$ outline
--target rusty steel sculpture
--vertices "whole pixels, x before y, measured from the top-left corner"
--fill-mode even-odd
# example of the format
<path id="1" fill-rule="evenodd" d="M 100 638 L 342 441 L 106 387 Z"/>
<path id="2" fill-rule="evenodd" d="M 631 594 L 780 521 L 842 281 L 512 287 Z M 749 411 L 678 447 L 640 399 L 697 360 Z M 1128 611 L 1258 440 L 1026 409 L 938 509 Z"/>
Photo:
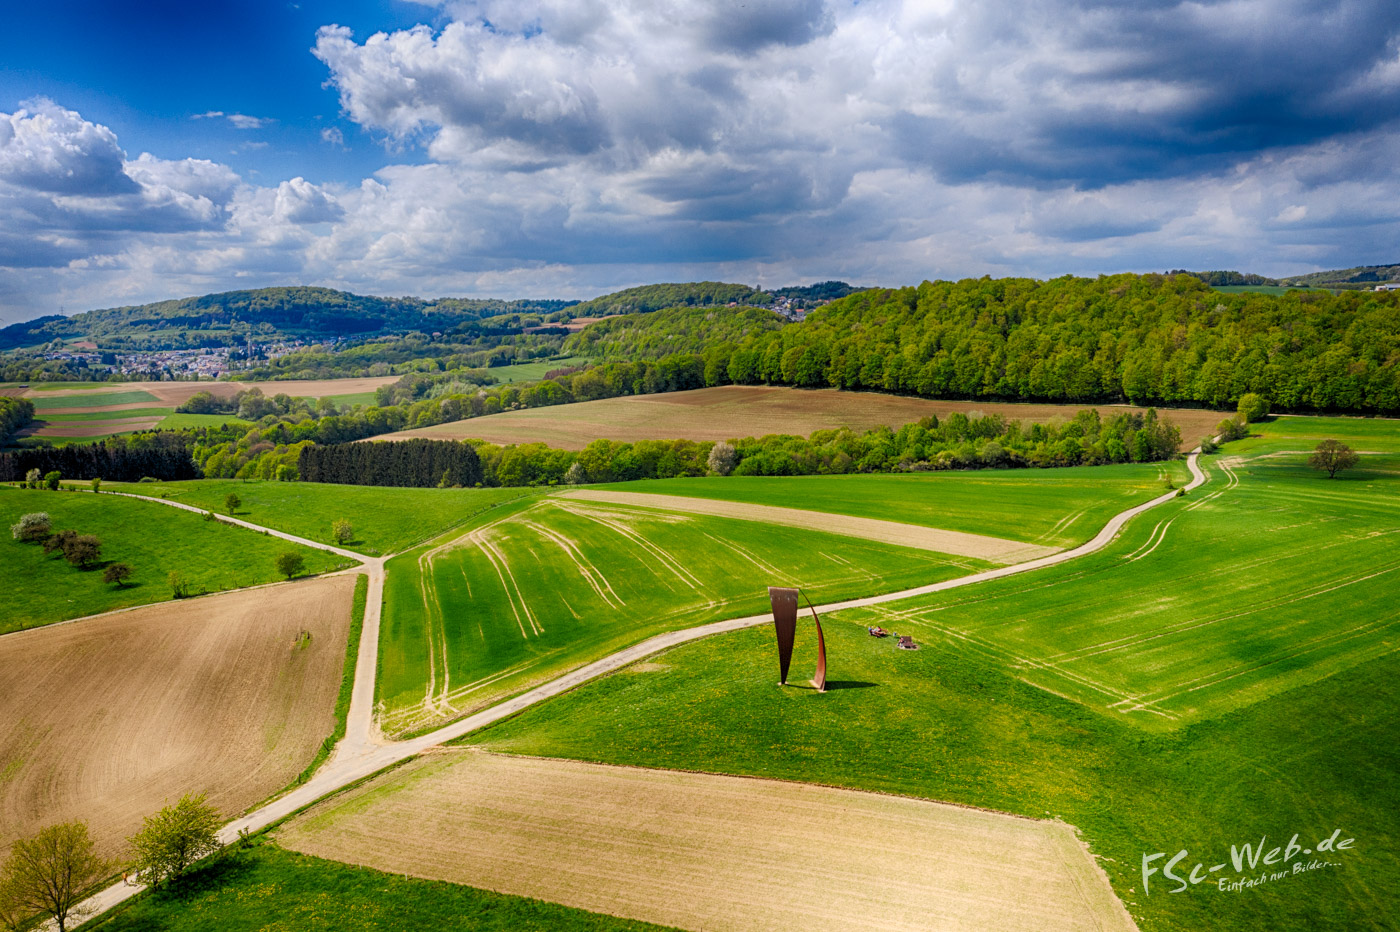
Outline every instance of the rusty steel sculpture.
<path id="1" fill-rule="evenodd" d="M 779 654 L 780 676 L 780 685 L 786 685 L 795 639 L 799 608 L 798 599 L 800 590 L 795 588 L 769 587 L 770 602 L 773 614 Z M 826 692 L 826 655 L 824 637 L 819 618 L 809 599 L 803 594 L 803 599 L 807 602 L 816 626 L 818 654 L 816 668 L 811 684 L 819 691 Z"/>

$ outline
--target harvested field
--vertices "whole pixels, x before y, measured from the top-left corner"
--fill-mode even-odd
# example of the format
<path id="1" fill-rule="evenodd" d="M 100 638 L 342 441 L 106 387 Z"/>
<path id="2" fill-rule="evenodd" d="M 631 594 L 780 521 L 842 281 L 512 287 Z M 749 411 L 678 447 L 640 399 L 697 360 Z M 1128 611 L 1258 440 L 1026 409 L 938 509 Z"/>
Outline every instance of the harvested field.
<path id="1" fill-rule="evenodd" d="M 821 531 L 947 554 L 972 557 L 1000 564 L 1025 562 L 1055 553 L 1059 548 L 1038 546 L 976 534 L 822 512 L 677 496 L 602 490 L 577 490 L 557 493 L 557 497 L 602 502 L 675 512 L 710 515 Z"/>
<path id="2" fill-rule="evenodd" d="M 6 711 L 0 723 L 0 857 L 15 839 L 56 821 L 87 819 L 102 855 L 123 855 L 125 839 L 140 827 L 142 818 L 189 792 L 204 792 L 224 814 L 235 814 L 294 780 L 333 729 L 355 578 L 339 576 L 141 608 L 89 620 L 0 636 L 0 692 Z M 311 634 L 299 645 L 298 634 Z"/>
<path id="3" fill-rule="evenodd" d="M 249 381 L 190 381 L 106 383 L 98 387 L 64 390 L 44 389 L 42 385 L 32 385 L 23 394 L 28 397 L 48 399 L 51 406 L 60 397 L 71 395 L 75 406 L 100 404 L 102 394 L 143 391 L 153 395 L 158 401 L 171 405 L 182 404 L 199 391 L 207 391 L 218 397 L 231 397 L 238 392 L 257 386 L 268 397 L 282 392 L 293 397 L 316 398 L 375 391 L 378 387 L 398 381 L 396 376 L 321 380 Z"/>
<path id="4" fill-rule="evenodd" d="M 117 418 L 75 422 L 38 422 L 41 426 L 27 428 L 19 432 L 21 436 L 35 436 L 61 438 L 68 438 L 106 436 L 153 428 L 160 423 L 164 415 L 129 418 Z"/>
<path id="5" fill-rule="evenodd" d="M 961 932 L 1135 930 L 1135 926 L 1070 826 L 907 798 L 782 782 L 453 751 L 428 757 L 313 810 L 277 833 L 282 844 L 302 852 L 404 874 L 441 879 L 625 917 L 691 929 L 954 930 Z"/>
<path id="6" fill-rule="evenodd" d="M 1008 419 L 1042 423 L 1057 417 L 1067 419 L 1085 407 L 1097 407 L 1103 415 L 1144 409 L 1125 406 L 1017 404 L 933 400 L 875 393 L 765 386 L 722 386 L 690 391 L 626 397 L 509 412 L 381 436 L 377 440 L 419 437 L 441 439 L 476 438 L 499 444 L 542 442 L 560 449 L 581 449 L 596 438 L 630 442 L 646 439 L 682 439 L 712 441 L 777 433 L 807 435 L 815 430 L 844 427 L 864 431 L 883 424 L 895 427 L 933 414 L 941 418 L 955 412 L 1000 413 Z M 1200 409 L 1161 409 L 1181 430 L 1184 448 L 1194 447 L 1226 414 Z"/>

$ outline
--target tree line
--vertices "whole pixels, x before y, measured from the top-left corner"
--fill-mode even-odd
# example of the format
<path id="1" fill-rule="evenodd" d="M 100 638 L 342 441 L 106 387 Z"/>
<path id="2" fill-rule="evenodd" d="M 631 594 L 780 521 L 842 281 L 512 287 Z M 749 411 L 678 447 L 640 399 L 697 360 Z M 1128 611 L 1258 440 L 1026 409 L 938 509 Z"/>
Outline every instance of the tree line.
<path id="1" fill-rule="evenodd" d="M 29 399 L 4 396 L 0 396 L 0 446 L 9 443 L 18 431 L 30 423 L 34 419 L 35 411 L 33 402 Z"/>
<path id="2" fill-rule="evenodd" d="M 916 288 L 862 291 L 815 310 L 801 323 L 734 334 L 733 312 L 720 309 L 634 316 L 593 325 L 566 341 L 564 350 L 604 358 L 650 358 L 688 349 L 704 357 L 705 384 L 777 384 L 908 393 L 927 397 L 1228 407 L 1250 392 L 1269 398 L 1275 409 L 1400 413 L 1400 293 L 1298 291 L 1282 295 L 1218 293 L 1194 276 L 1148 274 L 1050 280 L 990 279 L 924 283 Z"/>
<path id="3" fill-rule="evenodd" d="M 861 433 L 847 429 L 818 430 L 809 436 L 777 435 L 715 443 L 684 440 L 646 440 L 630 443 L 599 439 L 579 451 L 561 450 L 539 443 L 504 446 L 477 442 L 420 440 L 304 446 L 298 455 L 301 480 L 336 483 L 430 487 L 463 486 L 509 487 L 611 482 L 710 475 L 806 475 L 1026 467 L 1051 467 L 1161 461 L 1176 456 L 1181 440 L 1178 428 L 1154 411 L 1116 414 L 1104 419 L 1095 409 L 1085 409 L 1063 424 L 1024 424 L 995 415 L 972 417 L 956 412 L 941 420 L 934 415 L 898 428 L 879 427 Z"/>
<path id="4" fill-rule="evenodd" d="M 62 447 L 40 447 L 0 452 L 0 481 L 20 481 L 33 469 L 45 474 L 56 471 L 66 478 L 83 479 L 99 478 L 115 481 L 137 482 L 146 477 L 164 480 L 200 479 L 202 472 L 191 456 L 187 437 L 177 431 L 155 431 L 123 437 L 115 437 L 89 444 L 73 444 Z"/>
<path id="5" fill-rule="evenodd" d="M 466 443 L 420 439 L 413 439 L 392 443 L 345 443 L 325 446 L 307 445 L 300 449 L 298 463 L 299 476 L 306 481 L 343 484 L 410 487 L 469 487 L 483 484 L 482 468 L 476 449 Z"/>

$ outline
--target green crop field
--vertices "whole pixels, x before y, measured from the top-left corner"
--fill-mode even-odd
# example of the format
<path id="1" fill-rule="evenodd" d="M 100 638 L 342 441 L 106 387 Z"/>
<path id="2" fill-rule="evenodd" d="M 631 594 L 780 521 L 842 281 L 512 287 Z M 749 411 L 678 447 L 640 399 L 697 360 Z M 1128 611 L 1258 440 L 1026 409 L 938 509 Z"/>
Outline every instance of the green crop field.
<path id="1" fill-rule="evenodd" d="M 1400 453 L 1400 419 L 1279 416 L 1249 425 L 1251 437 L 1230 444 L 1228 450 L 1235 455 L 1313 450 L 1320 441 L 1327 439 L 1341 440 L 1359 452 Z"/>
<path id="2" fill-rule="evenodd" d="M 1302 455 L 1210 464 L 1210 484 L 1136 522 L 1108 549 L 1061 567 L 853 614 L 852 622 L 879 623 L 989 657 L 1027 681 L 1149 729 L 1174 728 L 1197 718 L 1212 716 L 1395 650 L 1400 620 L 1393 595 L 1400 592 L 1400 457 L 1377 457 L 1387 468 L 1358 481 L 1335 482 L 1301 466 Z"/>
<path id="3" fill-rule="evenodd" d="M 176 412 L 167 414 L 157 426 L 161 429 L 175 429 L 193 427 L 219 427 L 225 425 L 234 425 L 244 427 L 251 427 L 254 422 L 242 419 L 232 415 L 220 414 L 193 414 Z"/>
<path id="4" fill-rule="evenodd" d="M 817 532 L 711 517 L 673 514 L 571 500 L 543 499 L 503 508 L 470 530 L 432 548 L 412 552 L 390 561 L 381 644 L 379 695 L 388 707 L 382 723 L 389 734 L 411 732 L 448 720 L 658 633 L 765 610 L 767 585 L 801 585 L 815 602 L 919 585 L 987 568 L 990 564 Z"/>
<path id="5" fill-rule="evenodd" d="M 468 739 L 492 750 L 642 766 L 770 777 L 918 796 L 1039 817 L 1057 816 L 1079 829 L 1144 932 L 1381 929 L 1400 881 L 1400 820 L 1395 805 L 1400 783 L 1400 656 L 1393 654 L 1212 721 L 1154 736 L 1009 676 L 1003 665 L 935 641 L 907 653 L 851 624 L 833 624 L 827 630 L 831 682 L 828 693 L 777 685 L 772 630 L 765 626 L 693 642 L 589 684 Z M 1211 881 L 1173 896 L 1159 874 L 1148 896 L 1143 896 L 1139 865 L 1144 854 L 1190 850 L 1182 875 L 1196 863 L 1228 862 L 1230 845 L 1257 844 L 1262 835 L 1281 847 L 1295 832 L 1308 848 L 1340 828 L 1359 849 L 1326 868 L 1258 889 L 1222 894 Z M 794 669 L 811 667 L 811 633 L 800 627 Z"/>
<path id="6" fill-rule="evenodd" d="M 376 405 L 376 392 L 361 392 L 348 394 L 325 396 L 335 403 L 337 407 L 343 410 L 359 405 L 368 407 Z"/>
<path id="7" fill-rule="evenodd" d="M 371 555 L 393 553 L 432 538 L 502 502 L 537 493 L 530 489 L 418 489 L 227 479 L 212 479 L 157 483 L 105 483 L 102 488 L 161 498 L 224 513 L 227 494 L 234 493 L 242 502 L 235 516 L 249 522 L 321 542 L 332 543 L 332 523 L 342 518 L 350 521 L 356 535 L 344 548 Z"/>
<path id="8" fill-rule="evenodd" d="M 538 361 L 491 368 L 486 371 L 500 383 L 531 381 L 543 379 L 548 372 L 566 368 L 585 365 L 589 360 L 584 357 L 571 357 L 561 359 Z"/>
<path id="9" fill-rule="evenodd" d="M 1047 469 L 964 471 L 889 475 L 683 478 L 597 486 L 601 488 L 734 501 L 852 515 L 980 534 L 1052 546 L 1073 546 L 1092 537 L 1113 514 L 1162 494 L 1166 476 L 1179 485 L 1190 479 L 1183 462 Z"/>
<path id="10" fill-rule="evenodd" d="M 172 412 L 173 408 L 142 408 L 116 411 L 103 411 L 72 413 L 56 413 L 48 414 L 40 419 L 47 423 L 73 423 L 110 421 L 116 419 L 121 419 L 145 417 L 165 417 Z"/>
<path id="11" fill-rule="evenodd" d="M 517 932 L 521 930 L 550 930 L 556 932 L 660 932 L 661 927 L 515 896 L 380 872 L 289 852 L 268 842 L 223 856 L 198 869 L 176 889 L 146 896 L 113 914 L 82 928 L 93 932 L 317 932 L 420 932 L 431 929 L 458 932 Z"/>
<path id="12" fill-rule="evenodd" d="M 36 411 L 57 411 L 61 409 L 79 407 L 110 406 L 142 402 L 150 402 L 157 406 L 160 400 L 153 394 L 140 390 L 105 392 L 82 397 L 66 397 L 62 395 L 51 397 L 35 397 L 31 399 L 35 405 Z"/>
<path id="13" fill-rule="evenodd" d="M 773 635 L 766 626 L 688 644 L 584 687 L 469 739 L 496 750 L 627 764 L 778 777 L 908 794 L 1036 816 L 1056 815 L 1080 828 L 1143 929 L 1371 928 L 1400 884 L 1400 747 L 1390 740 L 1400 721 L 1400 456 L 1377 454 L 1335 481 L 1305 466 L 1306 455 L 1269 448 L 1322 434 L 1373 449 L 1395 441 L 1373 422 L 1294 423 L 1280 419 L 1254 426 L 1262 437 L 1233 444 L 1209 466 L 1210 484 L 1135 521 L 1103 552 L 1060 566 L 933 596 L 827 616 L 830 692 L 775 688 Z M 1173 897 L 1160 873 L 1149 897 L 1142 894 L 1142 855 L 1190 850 L 1185 866 L 1230 862 L 1229 848 L 1266 837 L 1283 846 L 1295 832 L 1307 847 L 1337 830 L 1357 839 L 1355 853 L 1266 887 L 1224 895 L 1209 881 Z M 873 621 L 918 640 L 922 650 L 909 654 L 864 633 Z M 811 635 L 800 631 L 795 668 L 811 664 Z M 1252 444 L 1265 450 L 1260 457 L 1238 456 Z"/>
<path id="14" fill-rule="evenodd" d="M 304 555 L 307 573 L 320 573 L 346 564 L 345 559 L 158 504 L 114 496 L 40 490 L 22 490 L 0 485 L 0 524 L 7 528 L 28 512 L 48 512 L 54 530 L 69 529 L 96 535 L 103 543 L 102 560 L 129 564 L 134 574 L 122 589 L 102 581 L 102 565 L 84 571 L 71 566 L 58 554 L 44 555 L 40 544 L 15 541 L 7 533 L 0 542 L 5 554 L 5 610 L 0 619 L 0 633 L 172 598 L 166 575 L 176 569 L 187 579 L 191 594 L 219 591 L 280 580 L 273 563 L 279 553 L 294 549 Z"/>

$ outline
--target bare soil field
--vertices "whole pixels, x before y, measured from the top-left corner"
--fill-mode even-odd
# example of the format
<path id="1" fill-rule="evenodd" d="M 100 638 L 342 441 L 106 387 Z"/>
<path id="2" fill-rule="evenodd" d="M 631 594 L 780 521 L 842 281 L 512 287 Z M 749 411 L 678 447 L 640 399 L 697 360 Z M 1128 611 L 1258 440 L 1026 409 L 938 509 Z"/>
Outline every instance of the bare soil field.
<path id="1" fill-rule="evenodd" d="M 1071 826 L 909 798 L 758 779 L 619 767 L 451 750 L 431 755 L 311 810 L 278 832 L 279 842 L 297 851 L 398 873 L 444 880 L 687 929 L 940 930 L 963 932 L 1134 931 L 1136 927 Z"/>
<path id="2" fill-rule="evenodd" d="M 21 393 L 25 396 L 49 398 L 73 397 L 75 407 L 64 411 L 109 410 L 92 405 L 105 393 L 144 391 L 156 396 L 159 402 L 170 405 L 182 404 L 199 391 L 207 391 L 219 398 L 227 398 L 255 386 L 268 396 L 283 393 L 296 397 L 314 398 L 371 392 L 383 385 L 398 381 L 396 376 L 321 380 L 253 381 L 177 381 L 105 383 L 99 387 L 68 391 L 45 390 L 40 386 L 32 385 Z"/>
<path id="3" fill-rule="evenodd" d="M 346 575 L 168 603 L 0 636 L 0 692 L 5 708 L 0 720 L 0 858 L 16 838 L 58 821 L 87 819 L 102 855 L 124 855 L 125 839 L 141 827 L 141 819 L 186 793 L 206 792 L 223 814 L 234 815 L 292 781 L 307 766 L 334 725 L 334 708 L 340 685 L 355 577 Z"/>
<path id="4" fill-rule="evenodd" d="M 597 438 L 631 442 L 646 439 L 680 439 L 714 441 L 778 433 L 807 435 L 817 430 L 841 427 L 862 431 L 881 425 L 896 427 L 934 414 L 942 418 L 954 412 L 1000 413 L 1009 420 L 1040 422 L 1071 417 L 1084 407 L 1097 407 L 1102 415 L 1145 409 L 1121 406 L 1021 404 L 933 400 L 875 393 L 765 386 L 724 386 L 681 392 L 626 397 L 509 412 L 380 436 L 374 440 L 414 438 L 453 439 L 476 438 L 499 444 L 542 442 L 557 448 L 578 450 Z M 1181 430 L 1184 450 L 1192 447 L 1213 430 L 1225 413 L 1200 409 L 1161 409 Z"/>
<path id="5" fill-rule="evenodd" d="M 162 421 L 165 415 L 130 418 L 117 418 L 88 421 L 46 423 L 36 428 L 31 427 L 20 431 L 19 435 L 63 438 L 105 436 L 121 433 L 154 428 Z"/>
<path id="6" fill-rule="evenodd" d="M 1011 564 L 1040 558 L 1058 552 L 1058 548 L 1040 546 L 977 534 L 911 525 L 889 521 L 797 509 L 677 496 L 602 490 L 577 490 L 557 493 L 555 497 L 604 502 L 664 511 L 701 514 L 817 530 L 946 554 L 974 557 L 996 563 Z"/>

